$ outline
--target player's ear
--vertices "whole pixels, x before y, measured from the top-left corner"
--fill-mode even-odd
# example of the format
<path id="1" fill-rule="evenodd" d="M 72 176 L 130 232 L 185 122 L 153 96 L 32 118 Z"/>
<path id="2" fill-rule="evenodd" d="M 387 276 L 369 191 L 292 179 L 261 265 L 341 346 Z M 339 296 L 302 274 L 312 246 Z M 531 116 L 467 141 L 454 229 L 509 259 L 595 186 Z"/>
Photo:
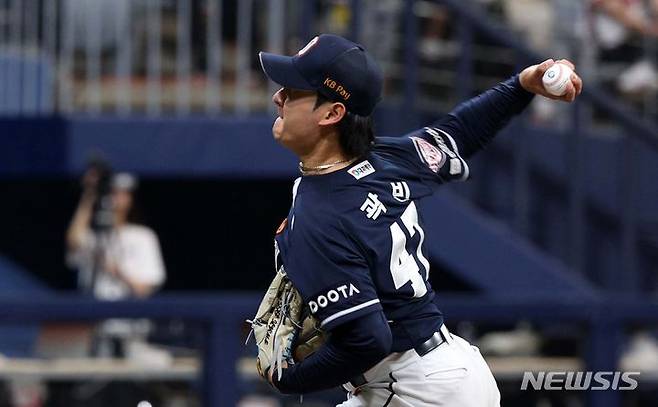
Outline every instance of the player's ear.
<path id="1" fill-rule="evenodd" d="M 346 108 L 344 104 L 339 102 L 332 102 L 334 103 L 329 103 L 325 109 L 323 109 L 322 115 L 318 124 L 322 126 L 328 125 L 332 125 L 338 123 L 344 117 L 347 112 Z"/>

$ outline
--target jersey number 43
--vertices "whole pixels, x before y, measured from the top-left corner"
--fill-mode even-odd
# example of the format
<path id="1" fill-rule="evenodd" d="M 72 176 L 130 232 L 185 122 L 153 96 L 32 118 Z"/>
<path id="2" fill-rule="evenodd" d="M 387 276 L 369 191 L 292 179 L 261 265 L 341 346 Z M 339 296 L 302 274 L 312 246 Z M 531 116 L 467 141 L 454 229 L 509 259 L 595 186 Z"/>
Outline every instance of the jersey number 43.
<path id="1" fill-rule="evenodd" d="M 396 222 L 390 225 L 390 230 L 392 242 L 390 265 L 390 269 L 395 287 L 397 290 L 410 281 L 414 293 L 413 297 L 417 298 L 421 297 L 427 293 L 426 281 L 429 273 L 429 263 L 422 253 L 422 246 L 424 241 L 425 235 L 423 230 L 419 224 L 417 210 L 413 200 L 407 207 L 399 219 L 402 226 Z M 417 232 L 420 238 L 417 246 L 415 249 L 416 255 L 415 257 L 407 251 L 407 236 L 401 227 L 405 228 L 410 238 L 414 237 Z M 418 261 L 423 267 L 422 275 Z"/>

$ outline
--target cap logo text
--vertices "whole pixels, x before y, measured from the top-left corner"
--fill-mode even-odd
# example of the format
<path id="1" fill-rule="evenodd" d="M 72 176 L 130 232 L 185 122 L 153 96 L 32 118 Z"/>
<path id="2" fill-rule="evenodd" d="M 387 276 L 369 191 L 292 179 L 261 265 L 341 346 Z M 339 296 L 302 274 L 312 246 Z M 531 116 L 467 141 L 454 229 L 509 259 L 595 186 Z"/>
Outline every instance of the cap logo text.
<path id="1" fill-rule="evenodd" d="M 347 91 L 344 87 L 331 78 L 327 77 L 324 82 L 324 86 L 326 86 L 330 89 L 334 90 L 337 94 L 345 100 L 349 99 L 351 95 L 351 93 Z"/>

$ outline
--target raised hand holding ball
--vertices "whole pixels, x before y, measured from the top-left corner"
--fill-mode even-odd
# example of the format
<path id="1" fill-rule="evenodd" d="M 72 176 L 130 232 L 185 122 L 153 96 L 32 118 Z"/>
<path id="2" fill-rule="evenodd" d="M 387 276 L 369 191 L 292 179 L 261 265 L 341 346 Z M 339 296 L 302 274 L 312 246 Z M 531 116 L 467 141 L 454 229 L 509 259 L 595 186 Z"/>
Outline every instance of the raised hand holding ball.
<path id="1" fill-rule="evenodd" d="M 530 66 L 524 69 L 519 76 L 519 80 L 523 88 L 529 92 L 541 95 L 548 98 L 568 102 L 572 102 L 581 93 L 583 84 L 582 80 L 575 72 L 575 67 L 572 62 L 564 59 L 556 61 L 549 59 L 539 64 Z"/>
<path id="2" fill-rule="evenodd" d="M 566 93 L 568 84 L 571 82 L 571 75 L 573 74 L 573 70 L 567 65 L 563 63 L 556 63 L 547 69 L 542 78 L 542 82 L 547 92 L 556 96 L 561 96 Z"/>

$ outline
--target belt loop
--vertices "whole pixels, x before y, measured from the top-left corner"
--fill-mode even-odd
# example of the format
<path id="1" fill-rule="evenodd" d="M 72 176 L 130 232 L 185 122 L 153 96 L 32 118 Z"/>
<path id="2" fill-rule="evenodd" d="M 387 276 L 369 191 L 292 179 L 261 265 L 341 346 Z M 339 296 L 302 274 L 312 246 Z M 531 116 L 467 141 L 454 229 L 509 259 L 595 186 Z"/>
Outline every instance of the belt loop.
<path id="1" fill-rule="evenodd" d="M 454 341 L 454 339 L 451 334 L 448 330 L 446 326 L 443 323 L 440 328 L 441 335 L 442 335 L 444 340 L 449 344 L 452 344 Z"/>
<path id="2" fill-rule="evenodd" d="M 356 377 L 352 379 L 351 379 L 349 383 L 356 389 L 368 383 L 367 378 L 366 380 L 365 375 L 361 374 Z"/>

